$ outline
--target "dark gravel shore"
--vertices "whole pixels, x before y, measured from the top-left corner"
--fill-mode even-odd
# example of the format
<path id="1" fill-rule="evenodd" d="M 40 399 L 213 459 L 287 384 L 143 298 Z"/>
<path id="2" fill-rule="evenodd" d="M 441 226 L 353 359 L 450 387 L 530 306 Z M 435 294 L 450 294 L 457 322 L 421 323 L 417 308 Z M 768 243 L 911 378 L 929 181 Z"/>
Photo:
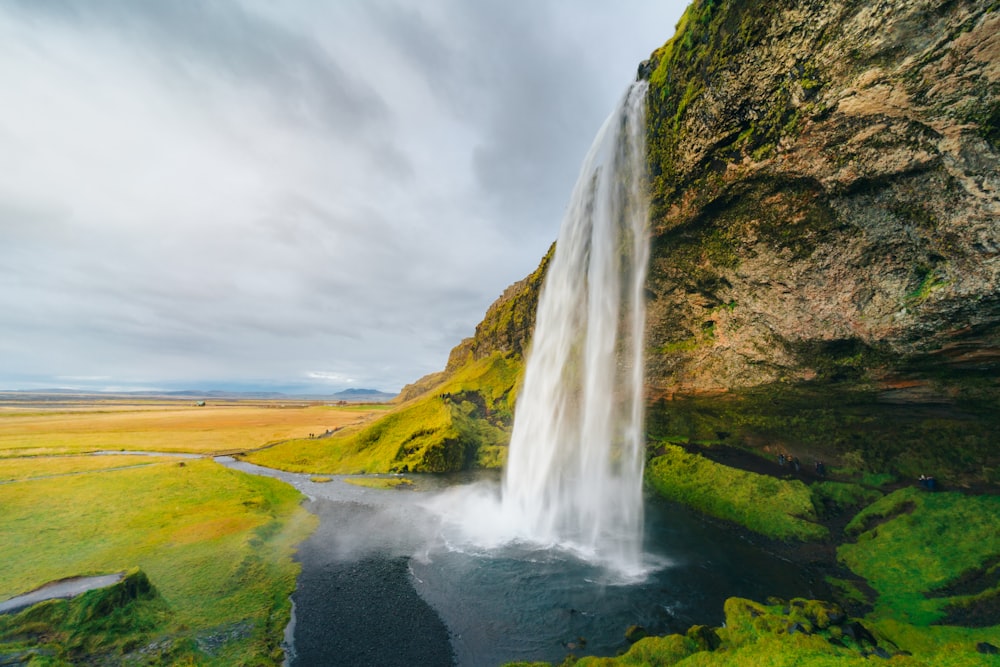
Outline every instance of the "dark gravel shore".
<path id="1" fill-rule="evenodd" d="M 319 529 L 300 547 L 297 558 L 303 566 L 293 598 L 296 608 L 293 667 L 348 666 L 411 667 L 415 665 L 430 667 L 455 665 L 448 630 L 436 613 L 417 593 L 410 582 L 408 559 L 399 549 L 357 543 L 358 527 L 363 527 L 374 518 L 374 510 L 364 505 L 320 500 L 309 503 L 309 509 L 320 517 Z"/>

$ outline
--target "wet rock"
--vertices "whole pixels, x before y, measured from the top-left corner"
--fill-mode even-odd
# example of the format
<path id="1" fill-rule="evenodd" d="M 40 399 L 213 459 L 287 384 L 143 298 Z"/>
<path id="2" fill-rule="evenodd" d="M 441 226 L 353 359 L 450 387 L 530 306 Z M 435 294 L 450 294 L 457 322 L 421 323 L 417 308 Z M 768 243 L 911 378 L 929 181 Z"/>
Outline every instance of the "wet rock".
<path id="1" fill-rule="evenodd" d="M 647 636 L 648 634 L 647 629 L 640 625 L 630 625 L 625 632 L 625 637 L 628 642 L 634 643 Z"/>
<path id="2" fill-rule="evenodd" d="M 805 9 L 752 13 L 741 2 L 715 8 L 702 27 L 689 23 L 687 38 L 710 48 L 679 52 L 679 45 L 653 55 L 649 111 L 652 173 L 664 175 L 654 185 L 651 221 L 654 248 L 649 271 L 648 348 L 647 380 L 654 395 L 696 394 L 863 371 L 885 361 L 858 357 L 847 349 L 854 344 L 908 357 L 953 339 L 965 327 L 998 327 L 1000 276 L 982 250 L 1000 246 L 1000 227 L 996 227 L 997 146 L 981 139 L 991 122 L 970 115 L 970 109 L 994 106 L 997 75 L 994 59 L 981 54 L 993 47 L 1000 20 L 984 3 L 952 1 L 928 18 L 925 4 L 904 0 L 872 5 L 835 0 Z M 725 44 L 711 32 L 740 22 L 754 38 Z M 843 346 L 842 365 L 822 367 L 825 347 Z M 701 326 L 709 315 L 714 323 L 710 336 Z M 710 86 L 702 82 L 705 69 L 714 72 Z"/>
<path id="3" fill-rule="evenodd" d="M 709 626 L 701 625 L 696 625 L 688 629 L 686 636 L 697 644 L 700 650 L 713 651 L 721 645 L 721 640 L 715 630 Z"/>
<path id="4" fill-rule="evenodd" d="M 789 635 L 796 634 L 811 634 L 811 632 L 804 626 L 800 623 L 796 622 L 787 627 L 787 631 Z"/>
<path id="5" fill-rule="evenodd" d="M 849 637 L 860 645 L 866 643 L 877 647 L 877 641 L 870 631 L 857 621 L 852 621 L 841 626 L 843 635 Z"/>
<path id="6" fill-rule="evenodd" d="M 637 80 L 648 80 L 654 69 L 652 62 L 648 59 L 641 62 L 637 69 Z"/>

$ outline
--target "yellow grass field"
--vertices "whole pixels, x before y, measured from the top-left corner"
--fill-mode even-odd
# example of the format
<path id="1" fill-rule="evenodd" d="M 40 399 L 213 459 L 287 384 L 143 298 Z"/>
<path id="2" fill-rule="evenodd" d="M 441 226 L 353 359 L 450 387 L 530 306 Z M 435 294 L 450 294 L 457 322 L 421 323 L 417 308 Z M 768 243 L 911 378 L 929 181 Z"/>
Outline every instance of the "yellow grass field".
<path id="1" fill-rule="evenodd" d="M 230 402 L 200 406 L 187 402 L 174 401 L 101 405 L 66 405 L 50 408 L 21 408 L 0 410 L 0 458 L 88 453 L 107 450 L 199 453 L 214 455 L 252 450 L 293 438 L 302 438 L 362 422 L 386 408 L 371 405 L 338 407 L 302 404 L 286 405 L 276 402 Z"/>

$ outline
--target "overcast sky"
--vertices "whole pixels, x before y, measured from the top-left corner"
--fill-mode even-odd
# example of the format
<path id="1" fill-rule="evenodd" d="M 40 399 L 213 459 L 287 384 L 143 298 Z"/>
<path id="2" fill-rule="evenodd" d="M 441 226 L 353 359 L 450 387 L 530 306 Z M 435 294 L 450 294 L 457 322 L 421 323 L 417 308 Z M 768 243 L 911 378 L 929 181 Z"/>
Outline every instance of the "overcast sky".
<path id="1" fill-rule="evenodd" d="M 299 0 L 276 3 L 269 0 L 5 0 L 0 9 L 0 389 L 272 388 L 321 393 L 362 386 L 390 391 L 444 366 L 450 348 L 473 332 L 489 304 L 511 283 L 531 272 L 555 237 L 582 159 L 601 124 L 650 52 L 670 37 L 686 2 L 671 0 Z"/>

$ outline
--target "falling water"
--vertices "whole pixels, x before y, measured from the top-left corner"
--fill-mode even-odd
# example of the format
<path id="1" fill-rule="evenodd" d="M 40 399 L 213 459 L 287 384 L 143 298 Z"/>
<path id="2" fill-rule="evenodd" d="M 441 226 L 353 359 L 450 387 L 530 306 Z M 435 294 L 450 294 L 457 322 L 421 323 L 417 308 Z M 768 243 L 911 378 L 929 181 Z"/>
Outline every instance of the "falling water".
<path id="1" fill-rule="evenodd" d="M 533 541 L 568 546 L 586 556 L 625 571 L 641 569 L 643 450 L 643 391 L 644 284 L 648 254 L 644 132 L 645 82 L 632 84 L 617 109 L 602 127 L 585 161 L 560 230 L 556 250 L 541 292 L 534 336 L 517 409 L 502 492 L 503 514 L 520 526 L 518 532 Z"/>

